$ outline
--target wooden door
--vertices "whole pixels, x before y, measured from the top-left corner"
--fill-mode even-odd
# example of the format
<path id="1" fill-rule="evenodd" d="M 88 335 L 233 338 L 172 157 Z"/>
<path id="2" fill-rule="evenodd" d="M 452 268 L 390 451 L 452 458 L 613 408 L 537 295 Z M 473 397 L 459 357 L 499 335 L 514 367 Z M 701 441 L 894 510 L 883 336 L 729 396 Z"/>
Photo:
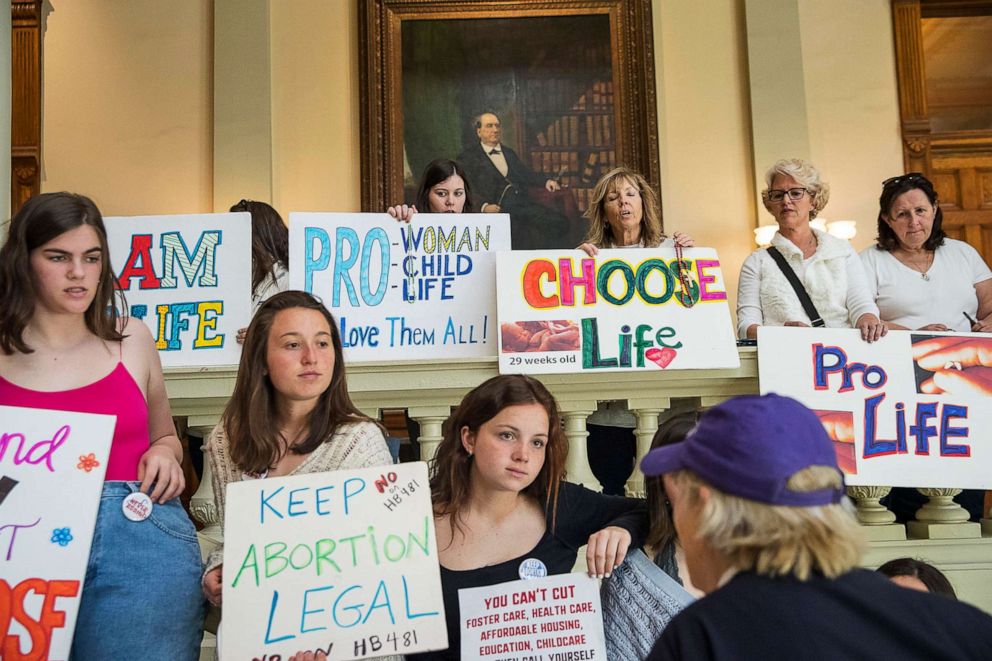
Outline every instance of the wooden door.
<path id="1" fill-rule="evenodd" d="M 951 237 L 966 241 L 978 250 L 987 263 L 992 263 L 992 0 L 892 0 L 905 167 L 907 171 L 922 171 L 934 182 L 944 214 L 944 228 Z"/>

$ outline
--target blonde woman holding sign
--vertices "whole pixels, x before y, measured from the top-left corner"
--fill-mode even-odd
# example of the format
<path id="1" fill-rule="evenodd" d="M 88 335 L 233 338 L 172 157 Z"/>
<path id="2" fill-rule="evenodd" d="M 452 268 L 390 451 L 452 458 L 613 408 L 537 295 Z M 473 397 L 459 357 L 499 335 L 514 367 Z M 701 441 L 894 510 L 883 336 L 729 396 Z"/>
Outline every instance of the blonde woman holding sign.
<path id="1" fill-rule="evenodd" d="M 67 193 L 46 193 L 31 198 L 12 219 L 6 244 L 0 250 L 0 405 L 115 415 L 116 423 L 70 656 L 76 659 L 196 659 L 199 655 L 203 604 L 197 584 L 201 563 L 195 530 L 178 499 L 185 485 L 181 467 L 182 449 L 172 422 L 160 361 L 152 337 L 143 323 L 119 317 L 114 304 L 114 280 L 102 214 L 88 197 Z"/>
<path id="2" fill-rule="evenodd" d="M 431 486 L 449 644 L 448 650 L 407 656 L 419 660 L 460 659 L 460 613 L 457 590 L 572 571 L 579 547 L 588 544 L 586 558 L 589 575 L 607 576 L 623 561 L 629 547 L 640 545 L 647 528 L 647 511 L 643 501 L 602 495 L 563 480 L 568 447 L 555 400 L 539 380 L 519 375 L 505 375 L 491 378 L 467 394 L 448 421 L 431 470 Z"/>
<path id="3" fill-rule="evenodd" d="M 616 167 L 602 176 L 593 190 L 591 203 L 585 214 L 590 223 L 588 233 L 579 248 L 592 258 L 602 249 L 674 248 L 681 264 L 681 249 L 695 246 L 692 237 L 676 230 L 671 237 L 666 237 L 662 230 L 659 198 L 644 176 L 627 167 Z M 590 465 L 605 494 L 624 495 L 626 482 L 633 472 L 636 458 L 635 416 L 623 402 L 605 401 L 598 403 L 597 410 L 587 418 L 587 446 Z M 684 271 L 680 269 L 678 275 L 688 294 L 690 284 Z"/>

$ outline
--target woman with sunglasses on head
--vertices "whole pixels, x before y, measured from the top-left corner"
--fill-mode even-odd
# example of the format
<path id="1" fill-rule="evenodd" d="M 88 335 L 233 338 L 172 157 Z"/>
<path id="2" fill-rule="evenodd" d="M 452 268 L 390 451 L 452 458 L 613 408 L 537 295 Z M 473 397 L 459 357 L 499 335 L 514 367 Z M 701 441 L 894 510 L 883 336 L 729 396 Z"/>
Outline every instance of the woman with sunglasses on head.
<path id="1" fill-rule="evenodd" d="M 933 184 L 921 173 L 911 173 L 884 181 L 879 203 L 877 243 L 861 252 L 870 290 L 879 308 L 881 317 L 890 329 L 992 332 L 992 272 L 975 249 L 964 242 L 948 238 L 942 228 L 943 215 Z"/>
<path id="2" fill-rule="evenodd" d="M 755 251 L 744 262 L 739 279 L 737 312 L 739 337 L 756 339 L 758 326 L 823 326 L 837 328 L 858 328 L 864 341 L 873 342 L 888 332 L 879 318 L 877 308 L 868 288 L 863 268 L 857 255 L 849 243 L 812 227 L 810 223 L 825 206 L 829 197 L 829 187 L 815 167 L 800 159 L 785 159 L 775 163 L 765 174 L 766 188 L 762 193 L 763 206 L 777 219 L 778 227 L 769 248 Z M 795 287 L 789 280 L 794 276 L 797 280 Z M 809 298 L 804 305 L 801 294 Z"/>
<path id="3" fill-rule="evenodd" d="M 992 332 L 992 272 L 972 245 L 946 237 L 942 227 L 943 214 L 933 184 L 921 173 L 910 173 L 884 181 L 879 203 L 877 243 L 861 252 L 870 291 L 879 307 L 883 321 L 890 329 L 903 330 Z M 921 384 L 922 391 L 932 393 L 991 393 L 992 384 L 987 376 L 990 364 L 989 339 L 944 336 L 914 344 L 914 354 L 922 368 L 934 374 Z M 915 519 L 915 513 L 927 498 L 914 489 L 894 487 L 885 502 L 900 522 Z M 966 489 L 954 499 L 976 520 L 984 515 L 984 491 Z"/>
<path id="4" fill-rule="evenodd" d="M 11 221 L 8 239 L 0 251 L 0 405 L 111 415 L 116 418 L 70 656 L 74 659 L 161 659 L 192 660 L 199 657 L 204 605 L 197 583 L 202 561 L 195 531 L 179 499 L 185 485 L 181 464 L 183 451 L 172 420 L 160 361 L 151 333 L 140 320 L 119 317 L 118 309 L 128 309 L 122 298 L 115 297 L 115 283 L 102 214 L 89 198 L 65 192 L 40 194 L 28 200 Z M 41 657 L 36 645 L 30 658 Z M 5 648 L 13 657 L 22 658 L 16 651 Z"/>
<path id="5" fill-rule="evenodd" d="M 643 501 L 602 495 L 563 480 L 568 446 L 555 399 L 538 380 L 522 375 L 501 375 L 488 380 L 468 393 L 446 422 L 443 437 L 431 466 L 431 490 L 449 644 L 448 650 L 408 656 L 412 661 L 461 659 L 459 590 L 510 581 L 572 572 L 580 546 L 587 545 L 586 562 L 589 575 L 608 576 L 623 560 L 629 548 L 641 545 L 647 524 L 647 513 Z"/>

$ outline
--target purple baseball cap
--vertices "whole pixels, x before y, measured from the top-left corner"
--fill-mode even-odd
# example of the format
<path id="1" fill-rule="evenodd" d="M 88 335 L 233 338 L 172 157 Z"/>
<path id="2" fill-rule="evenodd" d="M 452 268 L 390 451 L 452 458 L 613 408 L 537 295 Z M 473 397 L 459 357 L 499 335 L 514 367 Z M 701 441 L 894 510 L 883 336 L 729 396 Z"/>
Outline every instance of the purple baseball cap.
<path id="1" fill-rule="evenodd" d="M 798 471 L 816 465 L 830 466 L 840 473 L 833 444 L 816 414 L 795 399 L 774 394 L 741 396 L 731 399 L 705 412 L 696 426 L 681 443 L 657 448 L 649 452 L 640 463 L 644 475 L 658 475 L 689 469 L 717 489 L 727 494 L 773 505 L 809 507 L 839 503 L 845 494 L 844 488 L 827 488 L 809 492 L 795 492 L 786 487 L 789 478 Z"/>

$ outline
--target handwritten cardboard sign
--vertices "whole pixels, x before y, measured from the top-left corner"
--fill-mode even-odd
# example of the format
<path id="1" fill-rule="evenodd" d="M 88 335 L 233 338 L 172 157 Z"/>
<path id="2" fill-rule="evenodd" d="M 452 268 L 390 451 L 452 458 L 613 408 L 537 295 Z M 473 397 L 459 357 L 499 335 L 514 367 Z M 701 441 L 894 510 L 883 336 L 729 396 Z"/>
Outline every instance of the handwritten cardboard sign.
<path id="1" fill-rule="evenodd" d="M 386 214 L 324 213 L 291 213 L 290 218 L 290 286 L 319 295 L 338 322 L 347 361 L 390 361 L 423 359 L 495 356 L 495 251 L 510 249 L 509 217 L 503 214 L 417 214 L 411 224 L 401 223 Z"/>
<path id="2" fill-rule="evenodd" d="M 602 250 L 594 259 L 579 251 L 514 251 L 499 254 L 497 264 L 500 335 L 499 368 L 501 373 L 552 373 L 598 371 L 658 370 L 738 367 L 739 360 L 720 263 L 714 249 L 685 249 L 681 268 L 672 248 L 630 250 Z"/>
<path id="3" fill-rule="evenodd" d="M 164 367 L 227 365 L 237 364 L 240 359 L 240 347 L 235 340 L 237 330 L 248 326 L 251 315 L 251 222 L 249 213 L 223 213 L 105 218 L 113 269 L 120 289 L 124 291 L 128 306 L 127 315 L 143 320 L 152 333 Z"/>
<path id="4" fill-rule="evenodd" d="M 588 659 L 606 659 L 604 634 L 598 582 L 584 574 L 572 573 L 531 580 L 519 580 L 495 585 L 459 590 L 461 621 L 462 659 L 494 660 L 499 659 L 542 659 L 546 661 Z"/>
<path id="5" fill-rule="evenodd" d="M 992 487 L 992 377 L 985 361 L 992 363 L 992 337 L 986 334 L 956 333 L 952 334 L 894 331 L 872 345 L 862 341 L 858 330 L 760 327 L 758 339 L 760 390 L 795 397 L 816 412 L 833 440 L 839 464 L 851 485 L 986 489 Z"/>
<path id="6" fill-rule="evenodd" d="M 0 406 L 0 658 L 67 659 L 71 646 L 116 417 L 103 415 Z"/>
<path id="7" fill-rule="evenodd" d="M 226 501 L 223 599 L 225 636 L 220 658 L 227 660 L 287 658 L 298 651 L 322 651 L 332 659 L 352 659 L 446 648 L 447 638 L 426 463 L 418 462 L 372 468 L 245 481 L 228 484 Z"/>

